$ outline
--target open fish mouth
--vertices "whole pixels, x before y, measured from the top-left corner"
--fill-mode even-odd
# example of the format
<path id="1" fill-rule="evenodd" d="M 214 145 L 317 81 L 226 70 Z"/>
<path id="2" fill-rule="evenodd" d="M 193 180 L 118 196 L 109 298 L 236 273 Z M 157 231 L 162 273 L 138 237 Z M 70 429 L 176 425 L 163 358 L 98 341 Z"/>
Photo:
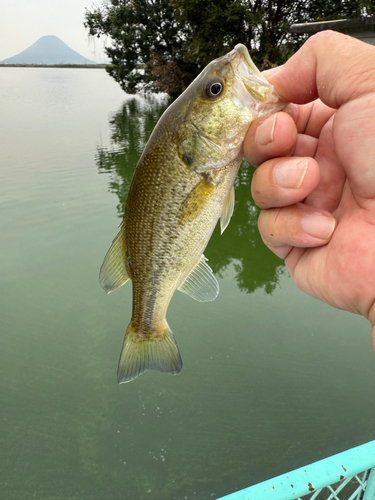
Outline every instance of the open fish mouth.
<path id="1" fill-rule="evenodd" d="M 208 128 L 200 127 L 200 123 L 190 117 L 190 124 L 194 127 L 201 146 L 210 158 L 198 167 L 196 165 L 189 167 L 198 172 L 204 171 L 210 168 L 217 169 L 227 165 L 241 154 L 243 140 L 252 121 L 256 118 L 283 109 L 286 103 L 281 100 L 272 86 L 256 67 L 252 60 L 246 47 L 239 43 L 231 52 L 211 64 L 211 68 L 215 63 L 218 68 L 213 70 L 225 81 L 229 82 L 228 87 L 221 97 L 231 101 L 230 106 L 237 118 L 231 128 L 227 128 L 224 135 L 221 131 L 216 136 L 212 132 L 212 127 Z"/>
<path id="2" fill-rule="evenodd" d="M 234 72 L 240 79 L 249 94 L 259 103 L 267 103 L 267 107 L 270 105 L 274 106 L 280 99 L 274 89 L 258 69 L 253 62 L 246 47 L 241 44 L 237 44 L 231 52 L 231 65 Z M 282 109 L 283 105 L 279 108 Z"/>

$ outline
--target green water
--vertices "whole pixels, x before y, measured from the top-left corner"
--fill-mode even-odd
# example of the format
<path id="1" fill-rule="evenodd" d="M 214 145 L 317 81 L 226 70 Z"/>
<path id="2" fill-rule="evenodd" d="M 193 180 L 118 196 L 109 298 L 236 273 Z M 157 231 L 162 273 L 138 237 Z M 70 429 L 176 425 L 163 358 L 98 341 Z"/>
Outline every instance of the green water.
<path id="1" fill-rule="evenodd" d="M 163 99 L 126 96 L 103 70 L 0 68 L 0 294 L 1 324 L 0 347 L 0 498 L 23 500 L 159 500 L 212 499 L 375 438 L 375 356 L 372 349 L 368 324 L 363 318 L 330 308 L 296 290 L 281 261 L 264 248 L 256 227 L 258 212 L 250 196 L 251 167 L 244 164 L 236 183 L 235 215 L 222 237 L 216 230 L 205 253 L 220 283 L 220 295 L 213 303 L 199 303 L 177 292 L 168 311 L 168 321 L 174 331 L 185 364 L 181 374 L 175 377 L 149 371 L 132 383 L 118 386 L 116 380 L 117 362 L 131 311 L 131 284 L 108 296 L 98 285 L 98 269 L 121 221 L 128 188 L 136 162 L 152 129 L 165 106 Z"/>

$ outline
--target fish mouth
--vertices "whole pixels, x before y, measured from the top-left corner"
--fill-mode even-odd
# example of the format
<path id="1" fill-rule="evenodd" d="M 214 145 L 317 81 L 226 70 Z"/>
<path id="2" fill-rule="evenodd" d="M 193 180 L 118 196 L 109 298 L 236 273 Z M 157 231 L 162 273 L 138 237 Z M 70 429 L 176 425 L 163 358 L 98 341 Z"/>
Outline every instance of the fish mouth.
<path id="1" fill-rule="evenodd" d="M 274 106 L 280 99 L 272 86 L 261 73 L 255 65 L 250 56 L 247 48 L 242 44 L 237 44 L 231 53 L 231 65 L 234 72 L 240 79 L 244 85 L 247 91 L 254 99 L 260 103 L 265 103 Z M 285 104 L 280 107 L 280 109 L 285 106 Z"/>

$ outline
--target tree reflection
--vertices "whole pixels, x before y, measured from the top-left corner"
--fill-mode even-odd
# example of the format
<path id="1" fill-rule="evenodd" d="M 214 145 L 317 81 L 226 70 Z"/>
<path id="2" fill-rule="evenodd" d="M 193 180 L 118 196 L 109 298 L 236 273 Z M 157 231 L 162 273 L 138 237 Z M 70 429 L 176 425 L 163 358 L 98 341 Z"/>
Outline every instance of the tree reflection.
<path id="1" fill-rule="evenodd" d="M 232 219 L 222 236 L 218 225 L 215 230 L 205 253 L 214 272 L 220 275 L 232 263 L 236 271 L 236 280 L 239 288 L 249 293 L 258 288 L 264 288 L 266 293 L 271 293 L 278 284 L 279 276 L 285 272 L 283 261 L 274 255 L 263 243 L 257 227 L 257 222 L 260 210 L 255 204 L 251 196 L 250 186 L 254 169 L 245 159 L 242 164 L 235 183 L 236 202 Z"/>
<path id="2" fill-rule="evenodd" d="M 96 162 L 99 168 L 99 173 L 105 173 L 110 175 L 109 188 L 110 192 L 116 193 L 119 199 L 119 203 L 117 207 L 119 217 L 123 217 L 127 197 L 135 167 L 152 131 L 160 117 L 168 105 L 168 99 L 159 96 L 140 98 L 136 97 L 124 102 L 122 109 L 110 117 L 109 122 L 111 141 L 111 148 L 98 147 L 96 158 Z"/>
<path id="3" fill-rule="evenodd" d="M 220 276 L 232 264 L 236 272 L 236 280 L 239 288 L 249 293 L 259 288 L 263 288 L 266 293 L 272 293 L 278 283 L 279 276 L 285 272 L 283 262 L 268 250 L 263 243 L 259 234 L 257 226 L 257 221 L 260 210 L 255 205 L 250 192 L 250 184 L 254 169 L 245 160 L 241 166 L 235 185 L 236 201 L 234 213 L 231 221 L 224 234 L 220 235 L 219 227 L 216 228 L 205 253 L 214 272 Z M 96 160 L 100 173 L 110 174 L 109 187 L 110 191 L 116 193 L 119 199 L 119 203 L 117 207 L 119 217 L 123 217 L 128 192 L 136 165 L 149 136 L 168 103 L 165 99 L 150 98 L 135 98 L 125 102 L 121 110 L 114 114 L 109 120 L 111 135 L 111 148 L 98 147 Z"/>

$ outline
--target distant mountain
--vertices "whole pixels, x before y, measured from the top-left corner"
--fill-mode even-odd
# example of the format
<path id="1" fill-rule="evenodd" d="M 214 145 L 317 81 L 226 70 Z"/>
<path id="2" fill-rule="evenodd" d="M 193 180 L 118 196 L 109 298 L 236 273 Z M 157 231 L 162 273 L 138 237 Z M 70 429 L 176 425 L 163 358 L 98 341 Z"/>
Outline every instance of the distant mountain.
<path id="1" fill-rule="evenodd" d="M 97 64 L 97 63 L 86 58 L 72 49 L 56 36 L 48 35 L 40 38 L 28 48 L 22 52 L 14 56 L 1 61 L 0 64 L 43 64 L 47 65 L 64 64 Z"/>

